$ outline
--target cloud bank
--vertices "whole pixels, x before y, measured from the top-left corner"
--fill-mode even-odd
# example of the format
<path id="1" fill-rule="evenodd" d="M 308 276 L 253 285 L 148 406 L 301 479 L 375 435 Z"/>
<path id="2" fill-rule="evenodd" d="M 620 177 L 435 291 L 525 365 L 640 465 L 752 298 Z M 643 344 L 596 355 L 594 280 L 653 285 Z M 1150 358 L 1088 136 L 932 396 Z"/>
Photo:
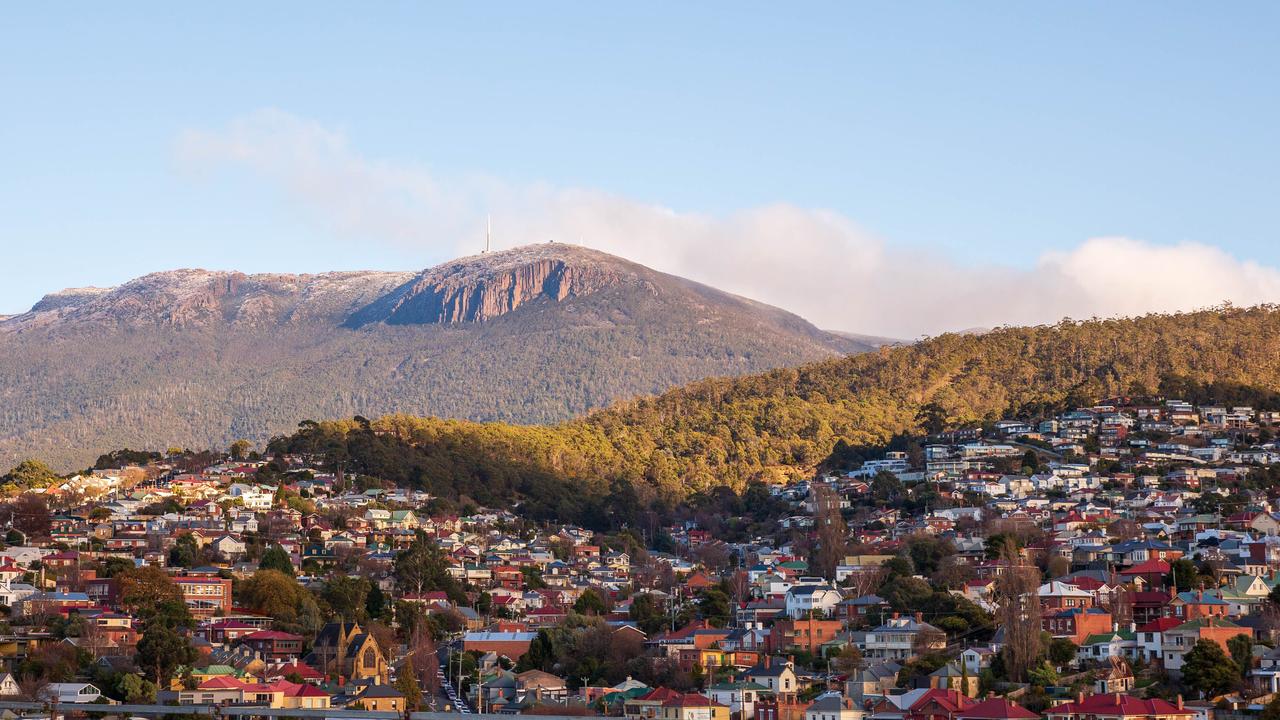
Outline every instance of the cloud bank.
<path id="1" fill-rule="evenodd" d="M 492 214 L 497 248 L 551 240 L 579 243 L 792 311 L 824 328 L 907 338 L 951 330 L 1195 309 L 1228 302 L 1243 305 L 1280 301 L 1280 270 L 1237 258 L 1215 247 L 1193 243 L 1162 245 L 1121 237 L 1090 238 L 1067 252 L 1045 252 L 1032 267 L 965 265 L 930 247 L 898 248 L 860 229 L 855 222 L 837 213 L 778 204 L 716 216 L 680 212 L 592 189 L 510 184 L 487 176 L 440 177 L 423 168 L 371 159 L 353 149 L 344 134 L 279 110 L 264 110 L 242 117 L 221 130 L 189 130 L 179 137 L 176 150 L 181 166 L 196 173 L 224 167 L 244 167 L 279 187 L 288 200 L 328 231 L 347 237 L 401 244 L 443 257 L 475 254 L 482 237 L 486 214 Z"/>

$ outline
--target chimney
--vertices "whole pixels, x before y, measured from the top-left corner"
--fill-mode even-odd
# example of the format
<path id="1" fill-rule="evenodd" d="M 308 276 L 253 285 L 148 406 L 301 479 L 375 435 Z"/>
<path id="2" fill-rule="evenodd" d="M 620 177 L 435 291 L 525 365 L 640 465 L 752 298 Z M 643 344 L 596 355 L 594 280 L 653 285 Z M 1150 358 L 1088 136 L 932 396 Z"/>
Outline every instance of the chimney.
<path id="1" fill-rule="evenodd" d="M 767 655 L 766 656 L 764 662 L 764 666 L 767 670 L 771 668 L 771 656 Z"/>
<path id="2" fill-rule="evenodd" d="M 923 616 L 922 612 L 918 611 L 915 614 L 915 620 L 918 624 L 923 622 Z"/>
<path id="3" fill-rule="evenodd" d="M 1183 701 L 1183 696 L 1179 693 L 1176 697 L 1176 707 L 1180 710 L 1184 708 Z"/>
<path id="4" fill-rule="evenodd" d="M 1084 698 L 1084 694 L 1082 690 L 1077 693 L 1076 702 L 1079 703 L 1083 703 Z"/>
<path id="5" fill-rule="evenodd" d="M 895 612 L 892 613 L 892 619 L 898 619 L 899 617 L 899 613 L 895 611 Z"/>
<path id="6" fill-rule="evenodd" d="M 1203 587 L 1201 587 L 1201 588 L 1197 590 L 1197 595 L 1196 593 L 1197 600 L 1198 602 L 1203 600 Z"/>

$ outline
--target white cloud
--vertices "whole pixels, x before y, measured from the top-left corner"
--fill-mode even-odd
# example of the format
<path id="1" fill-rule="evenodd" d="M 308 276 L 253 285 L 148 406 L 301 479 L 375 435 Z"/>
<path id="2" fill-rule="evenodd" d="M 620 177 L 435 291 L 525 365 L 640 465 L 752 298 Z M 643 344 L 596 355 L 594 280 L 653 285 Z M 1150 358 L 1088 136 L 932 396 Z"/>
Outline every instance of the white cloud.
<path id="1" fill-rule="evenodd" d="M 487 211 L 493 215 L 499 248 L 551 240 L 577 242 L 793 311 L 826 328 L 902 337 L 975 327 L 1052 322 L 1062 319 L 1195 309 L 1228 301 L 1242 305 L 1280 300 L 1280 270 L 1233 257 L 1219 248 L 1191 243 L 1160 245 L 1119 237 L 1091 239 L 1066 252 L 1046 252 L 1032 269 L 993 265 L 966 267 L 935 249 L 891 247 L 838 213 L 779 204 L 718 216 L 676 212 L 597 190 L 514 185 L 489 177 L 437 177 L 426 169 L 367 159 L 352 149 L 343 134 L 285 112 L 266 110 L 243 117 L 220 131 L 187 131 L 179 139 L 177 150 L 184 167 L 199 171 L 228 164 L 241 165 L 277 184 L 296 204 L 338 235 L 418 246 L 444 256 L 471 254 L 477 249 Z"/>

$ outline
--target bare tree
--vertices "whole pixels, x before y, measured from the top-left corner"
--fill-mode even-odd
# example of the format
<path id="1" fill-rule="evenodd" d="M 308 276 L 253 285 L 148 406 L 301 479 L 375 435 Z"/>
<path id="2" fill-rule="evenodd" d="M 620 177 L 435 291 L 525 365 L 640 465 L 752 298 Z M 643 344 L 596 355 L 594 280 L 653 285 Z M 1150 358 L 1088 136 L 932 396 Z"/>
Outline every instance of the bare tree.
<path id="1" fill-rule="evenodd" d="M 1038 595 L 1039 571 L 1034 565 L 1027 564 L 1010 537 L 1000 552 L 1001 559 L 1008 563 L 1008 567 L 997 579 L 994 590 L 998 605 L 997 618 L 1005 634 L 1004 652 L 1004 662 L 1009 679 L 1015 682 L 1023 682 L 1041 650 L 1041 609 Z"/>
<path id="2" fill-rule="evenodd" d="M 836 567 L 840 564 L 847 553 L 848 543 L 848 530 L 840 511 L 840 497 L 827 485 L 817 485 L 813 488 L 814 498 L 814 521 L 817 543 L 814 554 L 815 568 L 818 574 L 828 579 L 834 579 Z"/>

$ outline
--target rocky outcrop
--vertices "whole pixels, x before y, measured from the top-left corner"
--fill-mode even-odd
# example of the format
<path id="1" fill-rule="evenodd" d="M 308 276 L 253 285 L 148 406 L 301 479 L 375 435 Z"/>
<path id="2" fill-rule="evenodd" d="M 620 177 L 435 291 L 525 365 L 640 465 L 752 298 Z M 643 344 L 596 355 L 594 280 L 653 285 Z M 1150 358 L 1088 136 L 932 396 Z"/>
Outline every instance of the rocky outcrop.
<path id="1" fill-rule="evenodd" d="M 394 325 L 475 323 L 491 320 L 538 301 L 560 302 L 622 284 L 641 284 L 653 292 L 655 285 L 646 281 L 627 263 L 596 252 L 570 245 L 541 245 L 472 257 L 449 263 L 422 273 L 409 282 L 352 315 L 347 324 L 356 327 L 378 322 Z"/>

